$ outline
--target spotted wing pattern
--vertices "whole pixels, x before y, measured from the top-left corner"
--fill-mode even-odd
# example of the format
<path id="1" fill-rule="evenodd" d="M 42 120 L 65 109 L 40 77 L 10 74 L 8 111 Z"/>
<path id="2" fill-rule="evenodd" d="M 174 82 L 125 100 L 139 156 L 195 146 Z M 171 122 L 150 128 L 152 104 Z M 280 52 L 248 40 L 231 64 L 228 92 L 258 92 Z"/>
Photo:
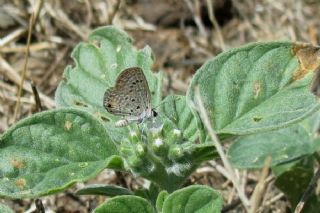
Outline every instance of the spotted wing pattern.
<path id="1" fill-rule="evenodd" d="M 117 78 L 115 87 L 110 88 L 105 92 L 104 99 L 104 106 L 109 113 L 134 119 L 150 108 L 151 108 L 150 93 L 147 81 L 145 77 L 141 68 L 137 67 L 132 67 L 124 70 Z"/>

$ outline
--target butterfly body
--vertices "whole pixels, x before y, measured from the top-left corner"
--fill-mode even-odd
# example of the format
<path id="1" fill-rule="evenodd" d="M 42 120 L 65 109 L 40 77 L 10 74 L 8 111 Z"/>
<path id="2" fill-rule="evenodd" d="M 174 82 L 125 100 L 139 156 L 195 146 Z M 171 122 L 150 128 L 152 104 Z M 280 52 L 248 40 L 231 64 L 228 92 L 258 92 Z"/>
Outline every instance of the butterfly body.
<path id="1" fill-rule="evenodd" d="M 146 79 L 141 68 L 137 67 L 132 67 L 124 70 L 118 77 L 116 81 L 116 85 L 106 90 L 104 97 L 104 106 L 108 112 L 114 115 L 122 116 L 122 119 L 121 119 L 115 123 L 115 127 L 122 127 L 134 122 L 140 123 L 156 114 L 153 110 L 151 104 L 151 99 L 149 87 Z"/>

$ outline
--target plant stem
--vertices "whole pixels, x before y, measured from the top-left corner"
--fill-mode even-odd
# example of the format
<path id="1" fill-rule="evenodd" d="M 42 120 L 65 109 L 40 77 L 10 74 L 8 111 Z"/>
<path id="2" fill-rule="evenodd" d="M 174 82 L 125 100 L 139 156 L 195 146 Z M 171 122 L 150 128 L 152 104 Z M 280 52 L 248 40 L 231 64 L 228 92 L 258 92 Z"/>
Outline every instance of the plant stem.
<path id="1" fill-rule="evenodd" d="M 203 122 L 206 127 L 211 138 L 223 163 L 225 168 L 229 175 L 228 176 L 231 180 L 238 193 L 240 199 L 247 211 L 248 211 L 249 201 L 249 200 L 245 194 L 244 190 L 242 190 L 241 186 L 240 181 L 225 154 L 223 150 L 223 148 L 216 134 L 213 129 L 208 116 L 205 108 L 203 104 L 199 89 L 197 86 L 195 89 L 195 96 L 197 104 L 199 108 L 199 112 Z"/>

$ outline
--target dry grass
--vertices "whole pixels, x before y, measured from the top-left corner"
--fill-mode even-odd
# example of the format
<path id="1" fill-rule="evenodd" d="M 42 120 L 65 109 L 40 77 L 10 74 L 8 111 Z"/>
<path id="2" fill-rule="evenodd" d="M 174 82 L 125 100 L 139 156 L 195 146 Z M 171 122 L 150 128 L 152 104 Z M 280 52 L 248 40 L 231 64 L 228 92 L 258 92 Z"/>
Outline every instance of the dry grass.
<path id="1" fill-rule="evenodd" d="M 77 43 L 87 39 L 88 33 L 94 28 L 112 23 L 128 32 L 135 40 L 136 46 L 141 47 L 147 44 L 151 46 L 155 53 L 156 59 L 154 70 L 164 70 L 166 74 L 165 89 L 164 93 L 177 93 L 184 94 L 194 72 L 208 59 L 215 56 L 223 50 L 256 41 L 287 40 L 308 42 L 316 45 L 319 41 L 320 35 L 320 2 L 316 0 L 284 0 L 280 1 L 266 0 L 211 0 L 173 0 L 157 1 L 129 0 L 125 1 L 115 0 L 81 0 L 77 1 L 47 0 L 41 4 L 35 0 L 0 0 L 0 133 L 4 132 L 12 123 L 37 111 L 31 86 L 31 80 L 38 90 L 44 109 L 54 108 L 53 96 L 58 83 L 61 79 L 64 67 L 73 63 L 70 58 L 70 53 Z M 244 212 L 236 191 L 229 180 L 222 175 L 224 170 L 220 162 L 209 162 L 197 170 L 190 179 L 191 184 L 196 182 L 213 186 L 221 191 L 225 199 L 225 212 Z M 78 184 L 67 192 L 44 198 L 43 202 L 48 211 L 65 212 L 86 212 L 103 201 L 102 197 L 83 196 L 79 198 L 74 196 L 70 193 L 83 184 Z M 273 178 L 270 173 L 266 178 L 265 188 L 261 201 L 259 212 L 285 212 L 288 204 L 283 195 L 272 186 Z M 123 184 L 134 188 L 140 180 L 135 181 L 129 176 L 125 176 L 119 180 L 119 176 L 107 170 L 92 182 Z M 240 171 L 235 170 L 236 174 L 240 179 L 244 191 L 249 198 L 259 178 L 256 172 Z M 18 212 L 31 212 L 34 207 L 33 201 L 29 200 L 22 201 L 4 201 Z M 27 45 L 30 19 L 32 22 L 32 34 L 30 34 L 30 46 Z M 26 52 L 30 53 L 26 64 Z"/>

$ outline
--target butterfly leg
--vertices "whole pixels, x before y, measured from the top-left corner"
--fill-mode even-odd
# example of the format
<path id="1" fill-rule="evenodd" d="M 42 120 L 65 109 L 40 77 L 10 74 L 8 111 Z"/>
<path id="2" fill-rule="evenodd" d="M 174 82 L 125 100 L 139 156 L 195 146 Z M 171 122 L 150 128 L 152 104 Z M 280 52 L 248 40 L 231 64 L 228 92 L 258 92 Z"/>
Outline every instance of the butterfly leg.
<path id="1" fill-rule="evenodd" d="M 123 127 L 129 124 L 129 121 L 125 118 L 122 119 L 117 121 L 115 124 L 116 127 Z"/>

